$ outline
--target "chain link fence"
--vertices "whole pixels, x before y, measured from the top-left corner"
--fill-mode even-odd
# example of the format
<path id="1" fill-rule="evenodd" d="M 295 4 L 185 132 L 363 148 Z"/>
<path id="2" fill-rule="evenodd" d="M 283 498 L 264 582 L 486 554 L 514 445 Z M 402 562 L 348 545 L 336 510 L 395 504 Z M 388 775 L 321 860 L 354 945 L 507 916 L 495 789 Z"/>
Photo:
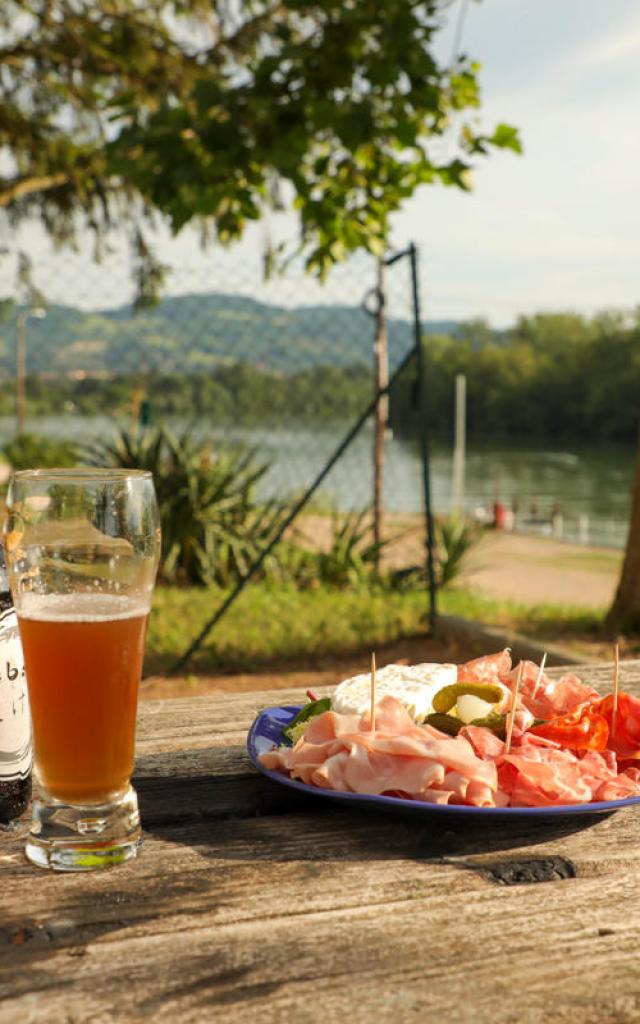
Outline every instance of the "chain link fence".
<path id="1" fill-rule="evenodd" d="M 16 333 L 23 329 L 27 380 L 25 429 L 38 434 L 85 441 L 137 423 L 167 423 L 178 431 L 189 427 L 211 444 L 242 442 L 270 467 L 260 484 L 263 497 L 297 495 L 314 479 L 342 438 L 347 426 L 373 398 L 374 370 L 376 260 L 362 256 L 338 268 L 322 283 L 295 266 L 265 281 L 259 248 L 243 257 L 218 251 L 206 258 L 195 247 L 185 253 L 183 243 L 164 243 L 159 257 L 167 270 L 159 304 L 138 310 L 133 309 L 136 268 L 126 248 L 116 249 L 96 264 L 87 252 L 54 254 L 44 248 L 31 253 L 30 283 L 39 301 L 28 304 L 14 293 L 16 268 L 8 257 L 3 265 L 4 298 L 18 302 L 0 324 L 0 443 L 15 434 Z M 360 510 L 371 504 L 373 483 L 373 426 L 368 423 L 332 470 L 314 500 L 325 509 Z M 418 514 L 423 507 L 420 456 L 416 443 L 388 431 L 385 436 L 384 506 L 391 512 Z M 405 259 L 387 269 L 385 279 L 389 371 L 392 375 L 414 346 L 410 267 Z"/>
<path id="2" fill-rule="evenodd" d="M 194 235 L 159 245 L 157 254 L 166 269 L 162 300 L 157 306 L 134 311 L 137 267 L 126 244 L 115 244 L 98 264 L 89 251 L 53 253 L 44 243 L 25 247 L 31 259 L 30 283 L 46 302 L 46 316 L 39 320 L 16 287 L 17 257 L 5 256 L 0 264 L 0 297 L 19 303 L 0 323 L 0 445 L 16 431 L 16 337 L 21 313 L 26 353 L 26 429 L 52 437 L 88 438 L 109 436 L 115 426 L 127 427 L 138 422 L 169 422 L 176 430 L 191 427 L 210 443 L 241 442 L 253 448 L 270 467 L 260 484 L 262 497 L 299 495 L 310 485 L 374 392 L 374 370 L 376 261 L 364 256 L 350 260 L 321 283 L 293 263 L 285 274 L 264 278 L 263 247 L 256 243 L 236 250 L 201 253 Z M 496 439 L 473 414 L 477 383 L 468 382 L 467 401 L 468 421 L 462 495 L 453 470 L 454 418 L 453 374 L 443 377 L 440 364 L 428 387 L 447 390 L 446 399 L 436 394 L 437 413 L 431 420 L 430 478 L 433 510 L 440 515 L 460 505 L 469 514 L 491 523 L 497 513 L 518 530 L 586 543 L 622 547 L 626 538 L 633 453 L 630 449 L 557 441 L 507 443 Z M 384 439 L 383 505 L 387 513 L 420 517 L 423 509 L 422 463 L 415 420 L 416 386 L 410 372 L 391 405 L 391 420 Z M 374 425 L 371 417 L 314 494 L 314 506 L 346 512 L 371 507 L 374 490 Z M 388 333 L 389 371 L 392 375 L 414 346 L 410 262 L 402 260 L 386 268 L 384 279 Z M 429 305 L 423 309 L 429 330 L 436 334 L 456 331 L 456 322 L 429 324 Z"/>

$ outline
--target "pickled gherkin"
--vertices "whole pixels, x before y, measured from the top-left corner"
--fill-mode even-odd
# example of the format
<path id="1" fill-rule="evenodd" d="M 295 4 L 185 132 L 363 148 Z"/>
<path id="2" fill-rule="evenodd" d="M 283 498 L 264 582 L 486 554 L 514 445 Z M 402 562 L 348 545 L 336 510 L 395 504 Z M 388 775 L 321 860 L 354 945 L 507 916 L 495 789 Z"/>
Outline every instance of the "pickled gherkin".
<path id="1" fill-rule="evenodd" d="M 435 712 L 445 714 L 455 706 L 459 697 L 465 695 L 472 695 L 491 704 L 499 703 L 503 697 L 504 691 L 500 685 L 488 683 L 463 682 L 449 685 L 438 691 L 432 699 L 432 705 Z"/>
<path id="2" fill-rule="evenodd" d="M 487 728 L 502 740 L 506 735 L 506 715 L 499 714 L 494 712 L 466 723 L 453 715 L 437 712 L 429 715 L 423 724 L 429 725 L 450 736 L 456 736 L 465 724 Z"/>
<path id="3" fill-rule="evenodd" d="M 457 717 L 444 713 L 432 713 L 427 716 L 423 724 L 431 726 L 439 731 L 452 736 L 456 736 L 465 723 Z"/>
<path id="4" fill-rule="evenodd" d="M 501 739 L 505 739 L 506 735 L 506 717 L 508 716 L 494 712 L 491 713 L 481 718 L 476 719 L 469 723 L 470 725 L 483 727 L 488 729 Z"/>

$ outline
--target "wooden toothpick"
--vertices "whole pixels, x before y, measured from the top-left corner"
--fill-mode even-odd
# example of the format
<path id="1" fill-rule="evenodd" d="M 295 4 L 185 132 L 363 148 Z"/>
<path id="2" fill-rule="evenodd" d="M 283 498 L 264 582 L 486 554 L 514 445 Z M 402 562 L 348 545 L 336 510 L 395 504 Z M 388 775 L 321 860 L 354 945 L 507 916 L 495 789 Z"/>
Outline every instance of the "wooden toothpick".
<path id="1" fill-rule="evenodd" d="M 506 735 L 505 754 L 509 754 L 510 750 L 516 710 L 516 703 L 524 665 L 523 661 L 520 661 L 519 665 L 512 697 L 512 705 L 508 715 Z"/>
<path id="2" fill-rule="evenodd" d="M 373 651 L 371 657 L 371 678 L 370 695 L 371 699 L 370 716 L 370 727 L 371 731 L 375 731 L 375 694 L 376 672 L 376 664 L 375 653 Z"/>
<path id="3" fill-rule="evenodd" d="M 540 664 L 533 691 L 531 696 L 534 698 L 537 696 L 537 690 L 541 682 L 542 677 L 547 658 L 547 652 L 544 652 Z"/>
<path id="4" fill-rule="evenodd" d="M 612 729 L 614 734 L 616 730 L 616 724 L 618 709 L 619 683 L 619 646 L 617 641 L 614 646 L 614 666 L 613 689 Z"/>

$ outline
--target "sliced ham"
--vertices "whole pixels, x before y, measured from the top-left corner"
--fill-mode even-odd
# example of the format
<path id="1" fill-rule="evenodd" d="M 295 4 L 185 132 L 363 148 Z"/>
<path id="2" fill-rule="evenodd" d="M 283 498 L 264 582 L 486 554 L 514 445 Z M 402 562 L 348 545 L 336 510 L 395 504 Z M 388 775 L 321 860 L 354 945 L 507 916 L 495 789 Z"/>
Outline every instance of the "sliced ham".
<path id="1" fill-rule="evenodd" d="M 293 778 L 324 788 L 375 795 L 400 791 L 414 799 L 442 802 L 470 803 L 492 806 L 497 787 L 497 773 L 495 764 L 477 757 L 470 742 L 463 737 L 446 736 L 435 729 L 417 726 L 400 702 L 391 697 L 384 697 L 376 709 L 376 729 L 370 731 L 368 714 L 359 720 L 328 711 L 314 719 L 293 748 L 282 748 L 261 755 L 262 765 L 271 770 L 286 772 Z M 468 786 L 471 781 L 475 784 L 467 794 Z"/>
<path id="2" fill-rule="evenodd" d="M 602 698 L 571 673 L 556 681 L 543 674 L 538 683 L 539 668 L 532 662 L 524 662 L 510 752 L 506 753 L 505 743 L 486 727 L 465 725 L 454 738 L 428 725 L 418 727 L 400 701 L 386 695 L 376 707 L 375 730 L 371 730 L 369 717 L 326 712 L 313 719 L 294 747 L 281 747 L 261 755 L 261 763 L 268 769 L 285 773 L 308 784 L 338 792 L 396 796 L 430 803 L 485 807 L 550 807 L 640 796 L 640 699 L 619 693 L 617 715 L 613 715 L 613 696 Z M 552 739 L 529 732 L 534 718 L 557 718 L 586 703 L 607 720 L 611 738 L 606 749 L 567 749 L 554 734 Z M 466 681 L 499 682 L 513 690 L 516 678 L 508 650 L 461 665 L 459 673 Z"/>

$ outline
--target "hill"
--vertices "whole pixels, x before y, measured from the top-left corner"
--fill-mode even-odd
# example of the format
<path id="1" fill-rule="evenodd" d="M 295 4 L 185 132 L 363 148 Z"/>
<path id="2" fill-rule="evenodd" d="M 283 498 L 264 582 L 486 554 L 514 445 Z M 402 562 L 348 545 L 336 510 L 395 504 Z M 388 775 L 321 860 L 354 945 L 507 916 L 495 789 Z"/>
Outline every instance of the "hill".
<path id="1" fill-rule="evenodd" d="M 363 309 L 344 305 L 308 306 L 291 309 L 229 294 L 196 294 L 165 298 L 157 307 L 137 312 L 129 306 L 88 312 L 53 303 L 42 320 L 32 319 L 27 322 L 27 371 L 31 374 L 120 374 L 136 372 L 193 373 L 210 371 L 225 364 L 246 361 L 271 372 L 288 374 L 320 366 L 370 366 L 372 356 L 373 320 Z M 5 378 L 15 376 L 15 338 L 17 309 L 0 326 L 0 375 Z M 413 325 L 408 321 L 393 319 L 388 323 L 391 367 L 400 362 L 413 343 Z M 426 330 L 435 333 L 454 333 L 458 325 L 450 320 L 424 324 Z"/>

